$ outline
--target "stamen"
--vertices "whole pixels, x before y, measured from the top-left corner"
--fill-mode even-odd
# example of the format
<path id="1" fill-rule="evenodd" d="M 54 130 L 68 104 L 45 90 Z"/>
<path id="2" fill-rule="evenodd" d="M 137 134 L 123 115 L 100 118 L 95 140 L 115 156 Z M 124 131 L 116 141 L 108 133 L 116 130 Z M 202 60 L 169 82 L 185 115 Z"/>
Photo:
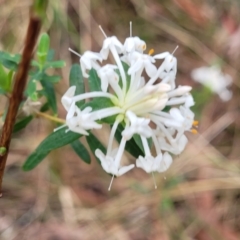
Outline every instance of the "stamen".
<path id="1" fill-rule="evenodd" d="M 193 134 L 197 134 L 199 132 L 195 129 L 191 129 L 191 131 Z"/>
<path id="2" fill-rule="evenodd" d="M 155 188 L 156 190 L 157 188 L 157 187 L 154 173 L 152 171 L 152 176 Z"/>
<path id="3" fill-rule="evenodd" d="M 130 37 L 132 37 L 132 22 L 130 20 Z"/>
<path id="4" fill-rule="evenodd" d="M 143 46 L 142 44 L 142 49 L 145 50 L 146 48 L 146 44 L 144 44 Z"/>
<path id="5" fill-rule="evenodd" d="M 111 189 L 112 183 L 113 183 L 114 175 L 113 175 L 109 186 L 108 191 L 112 190 Z"/>
<path id="6" fill-rule="evenodd" d="M 101 26 L 100 24 L 99 27 L 99 28 L 105 37 L 106 39 L 107 37 L 107 36 Z"/>
<path id="7" fill-rule="evenodd" d="M 195 120 L 194 120 L 192 124 L 193 126 L 197 127 L 199 123 L 199 121 Z"/>
<path id="8" fill-rule="evenodd" d="M 152 55 L 154 53 L 154 49 L 150 49 L 148 55 Z"/>
<path id="9" fill-rule="evenodd" d="M 70 48 L 68 48 L 68 50 L 76 55 L 81 58 L 82 56 L 78 53 L 72 49 Z"/>
<path id="10" fill-rule="evenodd" d="M 174 50 L 171 55 L 175 55 L 174 54 L 178 48 L 179 47 L 178 44 Z"/>
<path id="11" fill-rule="evenodd" d="M 173 51 L 171 55 L 173 56 L 175 52 L 178 48 L 180 46 L 177 45 L 175 49 Z M 173 57 L 171 60 L 172 62 Z"/>

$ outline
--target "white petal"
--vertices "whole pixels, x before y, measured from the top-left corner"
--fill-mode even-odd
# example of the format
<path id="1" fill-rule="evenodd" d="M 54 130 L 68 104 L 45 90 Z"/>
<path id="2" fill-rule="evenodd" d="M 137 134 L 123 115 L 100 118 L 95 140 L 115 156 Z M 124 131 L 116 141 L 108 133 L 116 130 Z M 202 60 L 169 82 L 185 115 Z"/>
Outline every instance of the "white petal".
<path id="1" fill-rule="evenodd" d="M 158 170 L 158 172 L 163 172 L 167 170 L 170 166 L 172 163 L 172 158 L 170 154 L 166 152 L 163 154 L 163 156 L 160 166 Z"/>
<path id="2" fill-rule="evenodd" d="M 150 78 L 151 77 L 152 77 L 156 75 L 157 71 L 157 70 L 156 66 L 149 61 L 145 61 L 144 63 L 146 72 Z"/>
<path id="3" fill-rule="evenodd" d="M 120 176 L 124 174 L 134 168 L 136 166 L 133 164 L 130 165 L 122 167 L 118 170 L 118 175 L 116 176 Z"/>
<path id="4" fill-rule="evenodd" d="M 170 115 L 177 121 L 183 122 L 184 120 L 184 118 L 181 113 L 179 109 L 175 108 L 172 108 L 170 111 Z"/>
<path id="5" fill-rule="evenodd" d="M 170 53 L 168 52 L 164 52 L 160 54 L 158 54 L 153 56 L 154 59 L 162 59 L 167 57 Z"/>

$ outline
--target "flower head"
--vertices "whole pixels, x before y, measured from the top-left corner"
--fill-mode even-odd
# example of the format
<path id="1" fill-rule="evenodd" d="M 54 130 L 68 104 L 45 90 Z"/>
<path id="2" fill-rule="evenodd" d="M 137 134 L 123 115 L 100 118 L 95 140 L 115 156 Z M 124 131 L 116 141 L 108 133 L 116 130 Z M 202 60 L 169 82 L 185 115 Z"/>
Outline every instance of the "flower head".
<path id="1" fill-rule="evenodd" d="M 108 173 L 116 177 L 120 176 L 134 168 L 135 164 L 131 164 L 126 166 L 122 166 L 121 161 L 126 146 L 129 140 L 135 141 L 136 145 L 145 154 L 138 156 L 135 165 L 148 173 L 155 172 L 163 172 L 167 170 L 172 163 L 172 156 L 169 154 L 180 154 L 184 149 L 187 143 L 185 132 L 191 130 L 194 120 L 194 113 L 189 108 L 195 104 L 190 93 L 192 87 L 186 86 L 180 86 L 176 88 L 175 80 L 177 69 L 177 60 L 173 55 L 168 52 L 161 53 L 153 56 L 142 53 L 146 48 L 145 42 L 138 37 L 133 37 L 130 30 L 130 37 L 126 39 L 124 45 L 114 36 L 108 38 L 101 28 L 105 38 L 100 54 L 94 53 L 90 53 L 88 60 L 82 59 L 81 64 L 83 69 L 94 69 L 99 78 L 97 84 L 101 86 L 100 90 L 81 94 L 75 96 L 75 88 L 71 87 L 62 98 L 62 102 L 65 108 L 68 112 L 67 116 L 66 123 L 71 131 L 78 132 L 87 135 L 91 129 L 100 129 L 103 123 L 111 123 L 111 130 L 105 155 L 100 149 L 96 149 L 95 154 L 100 160 L 103 169 Z M 94 107 L 79 108 L 76 103 L 85 99 L 91 99 L 87 104 Z M 100 64 L 101 59 L 107 60 L 110 53 L 114 60 L 114 64 Z M 113 151 L 114 139 L 117 135 L 120 143 L 117 149 Z M 162 63 L 159 67 L 156 63 L 156 59 L 163 59 Z M 155 148 L 156 156 L 151 155 L 151 147 Z M 101 119 L 101 124 L 97 122 Z M 96 104 L 99 98 L 99 102 L 96 106 Z M 112 117 L 110 121 L 108 117 Z"/>
<path id="2" fill-rule="evenodd" d="M 226 101 L 230 100 L 232 96 L 232 92 L 226 88 L 232 83 L 232 79 L 230 75 L 222 73 L 221 69 L 217 66 L 212 66 L 210 67 L 201 67 L 193 70 L 191 74 L 191 76 L 193 80 L 202 84 L 210 88 L 211 91 L 217 94 L 218 94 L 222 101 Z"/>

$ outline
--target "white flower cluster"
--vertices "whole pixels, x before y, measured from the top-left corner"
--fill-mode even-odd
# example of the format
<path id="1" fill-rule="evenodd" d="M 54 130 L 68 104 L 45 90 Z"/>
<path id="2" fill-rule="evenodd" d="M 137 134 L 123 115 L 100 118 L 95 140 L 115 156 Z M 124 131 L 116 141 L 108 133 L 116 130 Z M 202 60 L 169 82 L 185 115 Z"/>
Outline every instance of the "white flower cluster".
<path id="1" fill-rule="evenodd" d="M 100 53 L 88 51 L 81 56 L 80 61 L 83 77 L 88 78 L 88 70 L 95 69 L 101 81 L 101 91 L 90 92 L 81 94 L 75 96 L 75 86 L 70 87 L 62 98 L 62 103 L 67 112 L 66 120 L 66 124 L 71 131 L 83 134 L 88 135 L 88 130 L 95 129 L 99 129 L 103 126 L 97 121 L 110 116 L 116 116 L 115 121 L 111 129 L 106 155 L 100 149 L 96 149 L 95 154 L 100 159 L 102 167 L 106 172 L 115 176 L 120 176 L 135 167 L 134 163 L 127 166 L 122 166 L 121 161 L 127 141 L 129 141 L 135 133 L 140 136 L 144 150 L 144 156 L 139 156 L 136 162 L 136 166 L 142 169 L 148 173 L 166 171 L 172 163 L 172 158 L 171 154 L 180 154 L 184 149 L 188 141 L 184 133 L 187 131 L 197 132 L 192 127 L 197 125 L 197 121 L 194 121 L 194 114 L 189 108 L 195 104 L 190 92 L 191 86 L 182 86 L 176 87 L 175 80 L 177 69 L 177 61 L 173 54 L 166 52 L 152 56 L 153 50 L 150 50 L 148 55 L 144 53 L 146 46 L 145 42 L 138 37 L 128 37 L 123 45 L 115 36 L 107 37 L 100 27 L 105 37 Z M 114 106 L 93 111 L 91 106 L 81 110 L 77 107 L 76 102 L 86 99 L 98 98 L 99 97 L 109 98 L 112 102 Z M 118 149 L 113 149 L 113 143 L 115 134 L 118 128 L 119 124 L 123 125 L 122 137 Z M 103 60 L 108 59 L 110 54 L 114 58 L 115 64 L 101 64 Z M 152 155 L 150 145 L 148 139 L 152 138 L 152 144 L 156 151 L 156 156 Z M 164 60 L 160 66 L 156 66 L 156 59 Z M 129 66 L 127 71 L 124 70 L 123 62 Z"/>
<path id="2" fill-rule="evenodd" d="M 232 97 L 232 92 L 226 88 L 232 84 L 232 78 L 229 74 L 224 74 L 219 66 L 214 65 L 210 67 L 202 67 L 195 69 L 191 72 L 191 76 L 193 80 L 202 84 L 206 86 L 213 92 L 219 95 L 220 99 L 223 101 L 229 101 Z"/>

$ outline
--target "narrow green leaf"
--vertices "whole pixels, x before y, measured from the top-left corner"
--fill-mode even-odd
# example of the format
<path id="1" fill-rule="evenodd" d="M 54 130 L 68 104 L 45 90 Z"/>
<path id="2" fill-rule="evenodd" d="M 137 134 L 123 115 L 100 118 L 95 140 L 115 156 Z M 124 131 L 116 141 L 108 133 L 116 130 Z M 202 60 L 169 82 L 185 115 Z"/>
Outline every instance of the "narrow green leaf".
<path id="1" fill-rule="evenodd" d="M 42 79 L 46 80 L 47 81 L 52 83 L 56 83 L 60 81 L 61 79 L 61 77 L 56 75 L 52 75 L 50 76 L 44 73 L 42 77 Z"/>
<path id="2" fill-rule="evenodd" d="M 33 101 L 32 97 L 36 91 L 36 79 L 35 81 L 34 77 L 31 77 L 27 85 L 26 93 L 28 97 L 30 97 Z"/>
<path id="3" fill-rule="evenodd" d="M 98 98 L 94 98 L 92 101 L 88 102 L 81 106 L 81 108 L 82 110 L 86 108 L 87 107 L 91 107 L 92 109 L 92 111 L 94 111 L 105 108 L 113 107 L 114 105 L 109 98 L 100 97 Z M 100 122 L 112 124 L 115 122 L 116 116 L 116 115 L 101 119 L 101 121 Z"/>
<path id="4" fill-rule="evenodd" d="M 8 80 L 7 73 L 6 73 L 4 68 L 3 67 L 1 63 L 0 65 L 0 88 L 5 91 L 8 92 L 9 88 L 8 90 Z"/>
<path id="5" fill-rule="evenodd" d="M 36 60 L 32 60 L 31 62 L 31 66 L 39 68 L 39 64 Z"/>
<path id="6" fill-rule="evenodd" d="M 101 88 L 101 81 L 97 74 L 96 70 L 95 69 L 91 69 L 89 72 L 89 85 L 90 91 L 102 91 Z"/>
<path id="7" fill-rule="evenodd" d="M 79 140 L 76 140 L 70 144 L 73 149 L 78 156 L 85 162 L 88 164 L 92 163 L 91 162 L 91 159 L 90 154 L 89 154 L 87 149 L 85 147 Z"/>
<path id="8" fill-rule="evenodd" d="M 11 54 L 6 52 L 0 51 L 0 60 L 4 60 L 16 63 L 17 64 L 19 64 L 21 59 L 21 55 L 19 54 Z"/>
<path id="9" fill-rule="evenodd" d="M 128 73 L 129 65 L 124 62 L 122 62 L 122 63 L 124 70 L 127 82 L 127 89 L 129 88 L 131 80 L 131 77 Z M 122 80 L 121 75 L 119 69 L 115 70 L 119 76 L 119 86 L 122 87 Z"/>
<path id="10" fill-rule="evenodd" d="M 29 171 L 36 167 L 49 153 L 51 151 L 39 151 L 35 150 L 27 159 L 23 165 L 22 168 L 25 171 Z"/>
<path id="11" fill-rule="evenodd" d="M 96 149 L 100 149 L 105 155 L 106 153 L 106 149 L 103 145 L 97 138 L 96 136 L 91 133 L 89 133 L 89 136 L 86 136 L 86 139 L 89 146 L 91 150 L 95 157 L 95 151 Z M 100 163 L 100 161 L 96 156 L 96 158 Z"/>
<path id="12" fill-rule="evenodd" d="M 144 151 L 144 150 L 141 138 L 138 134 L 134 134 L 133 137 L 134 140 L 137 145 L 141 150 L 143 153 Z"/>
<path id="13" fill-rule="evenodd" d="M 41 83 L 43 87 L 44 92 L 48 100 L 49 104 L 49 105 L 55 114 L 57 114 L 57 106 L 56 97 L 53 85 L 52 83 L 44 79 L 43 80 L 42 78 Z"/>
<path id="14" fill-rule="evenodd" d="M 13 79 L 14 71 L 10 70 L 8 73 L 7 80 L 8 78 L 7 83 L 7 88 L 10 93 L 12 89 L 12 85 Z"/>
<path id="15" fill-rule="evenodd" d="M 47 101 L 41 108 L 40 110 L 41 112 L 45 112 L 49 110 L 49 105 Z"/>
<path id="16" fill-rule="evenodd" d="M 69 85 L 72 86 L 76 86 L 76 90 L 75 94 L 78 95 L 84 93 L 85 91 L 84 81 L 81 69 L 79 64 L 76 64 L 72 65 L 69 76 Z M 78 107 L 82 106 L 85 102 L 85 100 L 83 100 L 76 103 Z"/>
<path id="17" fill-rule="evenodd" d="M 38 45 L 37 56 L 39 61 L 42 66 L 43 66 L 46 60 L 49 48 L 50 42 L 50 41 L 49 37 L 47 33 L 43 33 L 40 38 Z"/>
<path id="18" fill-rule="evenodd" d="M 48 52 L 47 57 L 47 61 L 49 62 L 53 60 L 55 53 L 56 52 L 52 49 L 51 48 Z"/>
<path id="19" fill-rule="evenodd" d="M 50 151 L 59 148 L 68 144 L 80 138 L 83 135 L 70 131 L 66 132 L 66 128 L 62 128 L 64 129 L 60 129 L 55 132 L 52 133 L 45 139 L 43 141 L 39 146 L 37 149 L 43 151 Z"/>
<path id="20" fill-rule="evenodd" d="M 46 62 L 44 66 L 44 68 L 61 68 L 65 66 L 65 64 L 66 66 L 65 61 L 61 60 L 58 61 Z"/>
<path id="21" fill-rule="evenodd" d="M 34 152 L 28 157 L 23 166 L 23 170 L 28 171 L 32 169 L 38 165 L 48 154 L 49 152 L 53 150 L 64 146 L 71 143 L 76 140 L 80 138 L 82 135 L 69 131 L 66 134 L 66 128 L 61 128 L 63 129 L 60 129 L 55 132 L 51 133 L 48 137 L 44 139 Z"/>
<path id="22" fill-rule="evenodd" d="M 144 154 L 144 149 L 141 138 L 138 134 L 134 134 L 133 137 L 133 139 L 137 145 L 141 150 Z M 148 138 L 147 140 L 149 147 L 150 149 L 152 145 L 152 138 Z"/>
<path id="23" fill-rule="evenodd" d="M 29 115 L 31 116 L 28 116 L 22 119 L 15 123 L 13 130 L 13 133 L 15 133 L 23 129 L 32 121 L 33 117 L 34 116 Z"/>

